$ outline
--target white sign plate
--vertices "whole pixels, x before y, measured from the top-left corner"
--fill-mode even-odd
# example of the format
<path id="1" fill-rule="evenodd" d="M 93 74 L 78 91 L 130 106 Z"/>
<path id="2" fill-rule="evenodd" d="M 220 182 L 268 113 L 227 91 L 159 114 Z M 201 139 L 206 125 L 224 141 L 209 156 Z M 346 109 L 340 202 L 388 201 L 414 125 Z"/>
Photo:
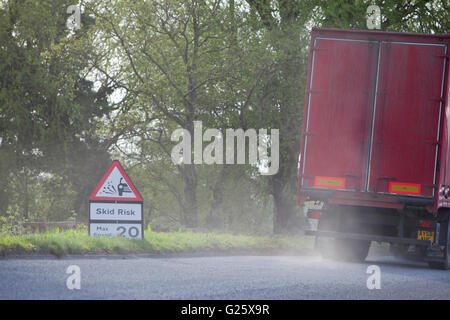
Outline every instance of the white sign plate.
<path id="1" fill-rule="evenodd" d="M 115 224 L 113 223 L 90 223 L 89 228 L 89 232 L 90 236 L 102 236 L 117 237 L 122 236 L 131 239 L 143 239 L 142 230 L 142 224 L 120 223 Z"/>
<path id="2" fill-rule="evenodd" d="M 142 221 L 142 204 L 138 203 L 116 203 L 94 202 L 90 202 L 90 220 L 109 220 L 132 221 Z"/>

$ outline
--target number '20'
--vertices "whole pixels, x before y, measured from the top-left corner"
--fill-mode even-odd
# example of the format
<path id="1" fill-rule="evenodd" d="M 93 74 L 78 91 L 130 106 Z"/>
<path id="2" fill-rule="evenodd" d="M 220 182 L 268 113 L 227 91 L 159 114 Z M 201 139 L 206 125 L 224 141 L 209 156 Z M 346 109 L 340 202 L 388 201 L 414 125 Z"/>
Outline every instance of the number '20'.
<path id="1" fill-rule="evenodd" d="M 139 234 L 139 230 L 138 228 L 133 226 L 128 229 L 128 235 L 132 238 L 134 238 L 138 236 Z M 119 231 L 119 236 L 124 236 L 127 231 L 127 228 L 123 226 L 119 226 L 117 229 L 118 233 Z"/>

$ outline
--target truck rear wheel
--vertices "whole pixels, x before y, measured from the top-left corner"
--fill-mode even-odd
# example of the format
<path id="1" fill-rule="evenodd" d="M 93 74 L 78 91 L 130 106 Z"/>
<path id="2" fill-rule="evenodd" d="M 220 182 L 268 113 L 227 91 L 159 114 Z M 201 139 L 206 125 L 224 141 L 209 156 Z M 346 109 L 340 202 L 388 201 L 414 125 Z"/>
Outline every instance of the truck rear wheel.
<path id="1" fill-rule="evenodd" d="M 389 250 L 389 251 L 394 257 L 399 258 L 405 258 L 406 254 L 407 256 L 408 245 L 400 244 L 396 244 L 390 243 Z"/>
<path id="2" fill-rule="evenodd" d="M 435 261 L 428 261 L 429 267 L 433 269 L 448 270 L 449 268 L 449 262 L 450 240 L 450 211 L 447 209 L 444 210 L 446 211 L 440 212 L 439 221 L 441 224 L 441 235 L 439 241 L 440 245 L 445 244 L 444 253 L 442 260 L 438 261 L 434 260 Z"/>
<path id="3" fill-rule="evenodd" d="M 368 254 L 371 242 L 363 240 L 343 239 L 335 239 L 334 246 L 334 251 L 333 256 L 334 254 L 335 259 L 344 261 L 355 262 L 363 262 L 366 258 Z"/>
<path id="4" fill-rule="evenodd" d="M 432 269 L 447 270 L 449 269 L 448 254 L 448 247 L 447 245 L 447 250 L 446 259 L 445 259 L 441 261 L 428 261 L 428 266 Z"/>
<path id="5" fill-rule="evenodd" d="M 446 247 L 446 252 L 444 255 L 444 259 L 441 261 L 428 261 L 428 264 L 430 268 L 434 269 L 445 270 L 449 270 L 450 266 L 449 265 L 449 253 L 450 247 L 448 243 Z"/>
<path id="6" fill-rule="evenodd" d="M 446 270 L 450 269 L 449 268 L 448 260 L 446 264 L 444 261 L 442 262 L 429 261 L 428 264 L 431 269 Z"/>

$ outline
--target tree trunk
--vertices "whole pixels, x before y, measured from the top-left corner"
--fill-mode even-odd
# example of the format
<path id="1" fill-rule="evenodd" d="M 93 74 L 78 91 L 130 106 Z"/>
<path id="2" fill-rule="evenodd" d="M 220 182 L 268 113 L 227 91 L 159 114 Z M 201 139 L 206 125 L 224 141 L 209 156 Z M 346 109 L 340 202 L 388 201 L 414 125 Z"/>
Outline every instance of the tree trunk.
<path id="1" fill-rule="evenodd" d="M 213 229 L 216 228 L 222 228 L 224 223 L 223 211 L 222 206 L 224 198 L 225 181 L 229 173 L 232 166 L 223 164 L 225 165 L 220 165 L 221 169 L 220 173 L 218 176 L 212 189 L 212 195 L 213 197 L 210 210 L 209 215 L 207 219 L 207 223 L 208 227 Z"/>
<path id="2" fill-rule="evenodd" d="M 289 233 L 294 231 L 294 227 L 293 220 L 296 214 L 296 204 L 289 195 L 285 195 L 281 194 L 274 195 L 274 201 L 276 214 L 274 216 L 274 223 L 273 230 L 274 234 L 282 234 Z"/>
<path id="3" fill-rule="evenodd" d="M 273 127 L 280 129 L 279 172 L 270 178 L 271 191 L 274 201 L 274 233 L 278 234 L 291 231 L 295 225 L 294 221 L 297 209 L 296 204 L 296 186 L 298 157 L 300 149 L 301 124 L 304 96 L 304 85 L 305 63 L 301 56 L 301 43 L 299 42 L 301 30 L 298 26 L 302 23 L 297 19 L 301 16 L 302 10 L 310 10 L 306 3 L 281 0 L 277 2 L 280 16 L 280 22 L 272 16 L 271 2 L 266 0 L 247 0 L 248 4 L 258 13 L 266 29 L 272 33 L 272 44 L 280 54 L 278 61 L 280 68 L 277 77 L 280 81 L 274 81 L 278 93 L 272 98 L 280 107 L 279 113 L 273 122 Z"/>
<path id="4" fill-rule="evenodd" d="M 274 201 L 274 213 L 273 230 L 274 234 L 280 234 L 295 232 L 296 225 L 296 221 L 295 223 L 297 209 L 296 196 L 296 176 L 294 172 L 290 175 L 286 172 L 292 172 L 294 171 L 290 163 L 284 162 L 283 167 L 285 174 L 280 175 L 272 178 L 272 194 Z M 281 161 L 280 166 L 281 168 Z"/>
<path id="5" fill-rule="evenodd" d="M 184 164 L 182 172 L 184 189 L 184 196 L 183 215 L 185 226 L 189 228 L 195 228 L 198 226 L 197 207 L 196 188 L 197 190 L 197 177 L 195 168 L 193 164 Z"/>
<path id="6" fill-rule="evenodd" d="M 272 176 L 272 194 L 274 198 L 275 207 L 274 232 L 279 233 L 288 232 L 294 230 L 296 223 L 292 220 L 296 217 L 297 205 L 296 199 L 298 167 L 298 158 L 300 150 L 301 126 L 304 96 L 304 79 L 305 64 L 299 59 L 298 52 L 298 44 L 289 39 L 290 33 L 288 27 L 288 31 L 281 32 L 281 36 L 285 41 L 283 42 L 286 48 L 280 48 L 286 56 L 285 60 L 280 61 L 281 65 L 281 74 L 285 82 L 279 86 L 283 95 L 279 98 L 280 104 L 279 123 L 278 125 L 280 129 L 279 171 L 276 175 Z"/>

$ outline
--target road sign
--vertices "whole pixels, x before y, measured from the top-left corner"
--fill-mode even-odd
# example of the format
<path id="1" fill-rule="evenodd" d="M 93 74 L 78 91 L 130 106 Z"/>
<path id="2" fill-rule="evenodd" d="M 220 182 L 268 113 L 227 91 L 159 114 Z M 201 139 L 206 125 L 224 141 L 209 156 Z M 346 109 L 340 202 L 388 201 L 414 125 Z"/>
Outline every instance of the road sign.
<path id="1" fill-rule="evenodd" d="M 90 196 L 89 207 L 89 236 L 123 236 L 132 239 L 143 239 L 143 199 L 142 197 L 118 161 L 115 159 Z"/>
<path id="2" fill-rule="evenodd" d="M 106 200 L 129 201 L 143 201 L 142 197 L 135 187 L 131 180 L 125 172 L 121 165 L 116 159 L 109 168 L 92 193 L 89 200 Z"/>
<path id="3" fill-rule="evenodd" d="M 121 236 L 132 239 L 143 239 L 143 227 L 141 223 L 91 223 L 89 228 L 89 232 L 90 236 L 105 236 L 116 237 Z"/>
<path id="4" fill-rule="evenodd" d="M 91 220 L 99 220 L 132 221 L 142 221 L 142 203 L 116 202 L 90 202 L 90 208 L 89 208 Z"/>

